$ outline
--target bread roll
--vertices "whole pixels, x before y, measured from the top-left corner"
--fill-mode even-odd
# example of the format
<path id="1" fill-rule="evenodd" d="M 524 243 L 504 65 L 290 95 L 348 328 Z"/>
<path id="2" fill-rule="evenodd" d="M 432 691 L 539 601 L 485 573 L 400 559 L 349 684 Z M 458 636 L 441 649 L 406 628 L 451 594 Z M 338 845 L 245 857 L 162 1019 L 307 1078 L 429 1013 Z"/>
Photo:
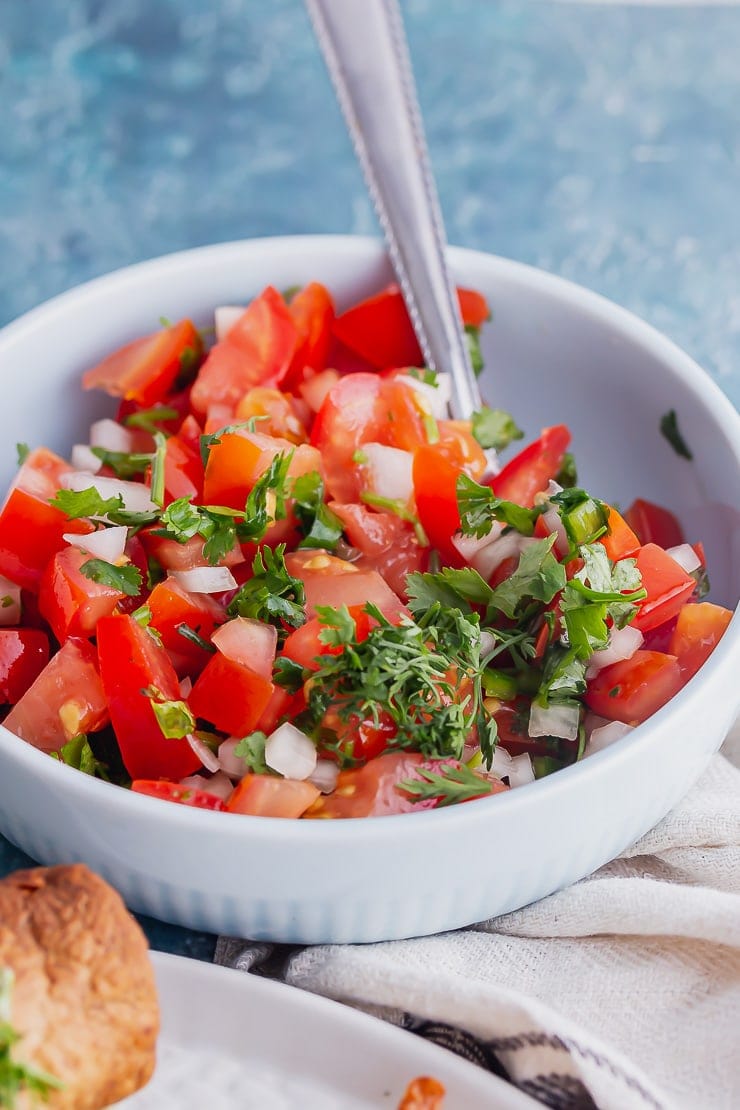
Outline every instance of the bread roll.
<path id="1" fill-rule="evenodd" d="M 33 1065 L 61 1080 L 64 1088 L 52 1091 L 44 1105 L 52 1110 L 98 1110 L 132 1093 L 147 1082 L 154 1069 L 159 1017 L 154 978 L 145 936 L 115 891 L 83 864 L 17 871 L 0 881 L 0 967 L 10 968 L 14 977 L 11 1005 L 11 1024 L 21 1038 L 13 1048 L 13 1059 Z M 27 1110 L 40 1104 L 27 1094 L 18 1096 L 17 1110 Z"/>

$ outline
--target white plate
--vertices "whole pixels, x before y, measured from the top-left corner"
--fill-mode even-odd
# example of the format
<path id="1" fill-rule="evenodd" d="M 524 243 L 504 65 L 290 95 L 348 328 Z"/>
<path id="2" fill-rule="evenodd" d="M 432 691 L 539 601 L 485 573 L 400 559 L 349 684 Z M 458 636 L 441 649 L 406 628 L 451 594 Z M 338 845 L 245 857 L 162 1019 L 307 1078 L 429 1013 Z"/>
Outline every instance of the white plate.
<path id="1" fill-rule="evenodd" d="M 146 1088 L 117 1105 L 128 1110 L 274 1110 L 346 1110 L 395 1109 L 410 1080 L 419 1075 L 435 1075 L 447 1088 L 444 1110 L 531 1110 L 538 1105 L 511 1085 L 424 1039 L 340 1004 L 285 985 L 207 963 L 160 953 L 152 953 L 161 1007 L 162 1022 L 155 1075 Z"/>

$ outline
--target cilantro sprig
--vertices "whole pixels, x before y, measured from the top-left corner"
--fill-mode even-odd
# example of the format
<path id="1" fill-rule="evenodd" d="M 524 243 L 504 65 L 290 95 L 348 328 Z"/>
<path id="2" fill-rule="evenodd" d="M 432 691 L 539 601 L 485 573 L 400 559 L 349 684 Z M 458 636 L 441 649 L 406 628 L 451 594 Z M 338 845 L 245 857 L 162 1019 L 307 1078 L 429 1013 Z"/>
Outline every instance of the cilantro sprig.
<path id="1" fill-rule="evenodd" d="M 91 558 L 81 565 L 79 569 L 84 576 L 97 583 L 108 586 L 119 591 L 127 596 L 136 597 L 142 590 L 142 576 L 138 568 L 131 564 L 126 564 L 119 566 L 98 558 Z"/>
<path id="2" fill-rule="evenodd" d="M 266 545 L 255 554 L 252 565 L 252 577 L 241 586 L 228 606 L 228 615 L 253 618 L 277 625 L 297 628 L 306 622 L 305 601 L 305 591 L 303 583 L 288 572 L 284 557 L 286 544 L 282 544 L 273 550 Z"/>
<path id="3" fill-rule="evenodd" d="M 442 765 L 437 771 L 430 768 L 419 767 L 415 773 L 417 777 L 402 780 L 396 786 L 397 790 L 416 801 L 436 800 L 436 809 L 485 796 L 491 793 L 491 783 L 478 774 L 464 763 L 456 764 L 450 763 Z"/>
<path id="4" fill-rule="evenodd" d="M 343 533 L 343 524 L 325 503 L 325 494 L 324 483 L 318 470 L 296 477 L 291 490 L 291 496 L 294 502 L 294 511 L 303 535 L 298 547 L 303 548 L 313 548 L 325 550 L 334 550 Z"/>
<path id="5" fill-rule="evenodd" d="M 476 482 L 465 474 L 461 474 L 457 480 L 457 499 L 461 520 L 461 530 L 464 534 L 482 538 L 490 532 L 494 522 L 500 522 L 526 536 L 532 535 L 537 518 L 543 511 L 542 507 L 527 509 L 513 502 L 497 498 L 491 488 Z"/>
<path id="6" fill-rule="evenodd" d="M 472 434 L 482 448 L 487 449 L 503 450 L 512 442 L 523 438 L 524 433 L 516 424 L 511 414 L 501 409 L 493 409 L 484 405 L 480 410 L 472 414 Z"/>

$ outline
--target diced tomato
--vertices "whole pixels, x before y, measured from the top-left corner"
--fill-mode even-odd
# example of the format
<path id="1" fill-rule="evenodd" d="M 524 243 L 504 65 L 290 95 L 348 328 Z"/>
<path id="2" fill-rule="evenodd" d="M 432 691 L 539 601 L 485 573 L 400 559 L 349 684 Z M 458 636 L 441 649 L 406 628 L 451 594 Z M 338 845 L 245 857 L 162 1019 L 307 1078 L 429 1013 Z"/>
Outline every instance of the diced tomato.
<path id="1" fill-rule="evenodd" d="M 670 643 L 669 652 L 677 657 L 685 682 L 696 673 L 712 652 L 728 627 L 733 615 L 729 609 L 707 602 L 686 605 L 680 610 Z"/>
<path id="2" fill-rule="evenodd" d="M 7 704 L 16 704 L 30 687 L 47 664 L 49 659 L 49 638 L 43 631 L 35 629 L 5 629 L 0 629 L 0 702 Z"/>
<path id="3" fill-rule="evenodd" d="M 329 392 L 339 381 L 340 375 L 336 369 L 327 369 L 304 381 L 298 388 L 301 397 L 307 405 L 311 413 L 315 414 L 320 410 Z"/>
<path id="4" fill-rule="evenodd" d="M 215 627 L 226 619 L 226 614 L 220 605 L 209 595 L 188 593 L 174 578 L 168 576 L 153 588 L 147 600 L 151 613 L 151 627 L 159 633 L 164 646 L 170 654 L 178 673 L 191 675 L 203 669 L 211 654 L 204 648 L 177 631 L 184 625 L 208 642 Z"/>
<path id="5" fill-rule="evenodd" d="M 260 620 L 237 616 L 227 621 L 214 633 L 212 639 L 219 652 L 233 661 L 247 667 L 264 678 L 271 679 L 275 658 L 278 634 L 275 626 Z"/>
<path id="6" fill-rule="evenodd" d="M 399 598 L 405 596 L 407 576 L 412 573 L 426 571 L 429 558 L 429 549 L 420 547 L 411 525 L 390 513 L 369 511 L 364 505 L 331 502 L 330 507 L 341 520 L 350 544 L 362 552 L 362 556 L 354 563 L 360 570 L 376 570 Z"/>
<path id="7" fill-rule="evenodd" d="M 237 422 L 258 418 L 257 426 L 261 434 L 279 437 L 295 444 L 305 443 L 308 437 L 304 426 L 296 411 L 296 404 L 291 397 L 277 389 L 257 386 L 247 392 L 236 407 L 235 418 Z"/>
<path id="8" fill-rule="evenodd" d="M 416 771 L 422 767 L 437 771 L 446 761 L 429 761 L 420 752 L 387 752 L 371 760 L 360 768 L 340 772 L 336 789 L 332 794 L 319 797 L 304 816 L 308 818 L 345 818 L 389 815 L 433 808 L 436 804 L 436 798 L 415 801 L 396 788 L 397 784 L 406 779 L 416 777 Z M 490 790 L 492 794 L 506 789 L 503 783 L 490 781 Z"/>
<path id="9" fill-rule="evenodd" d="M 459 466 L 449 460 L 445 451 L 435 445 L 421 447 L 415 452 L 413 466 L 414 493 L 418 517 L 431 545 L 439 551 L 445 562 L 458 567 L 462 565 L 463 560 L 451 541 L 453 535 L 459 531 L 461 522 L 457 499 L 457 481 L 461 471 Z"/>
<path id="10" fill-rule="evenodd" d="M 315 616 L 317 606 L 362 606 L 369 602 L 375 604 L 391 621 L 406 609 L 400 600 L 377 571 L 359 571 L 352 565 L 322 552 L 302 551 L 288 554 L 285 560 L 289 573 L 303 581 L 306 595 L 306 612 L 309 617 Z"/>
<path id="11" fill-rule="evenodd" d="M 210 722 L 218 729 L 231 735 L 244 736 L 253 731 L 257 722 L 267 706 L 273 693 L 273 683 L 247 667 L 218 652 L 213 655 L 196 681 L 188 699 L 191 710 L 198 717 Z"/>
<path id="12" fill-rule="evenodd" d="M 394 367 L 419 367 L 424 365 L 423 357 L 398 285 L 391 285 L 384 290 L 354 306 L 339 316 L 334 323 L 334 334 L 345 346 L 354 351 L 376 368 L 382 370 Z M 477 326 L 490 317 L 490 310 L 482 295 L 469 290 L 457 290 L 463 324 Z"/>
<path id="13" fill-rule="evenodd" d="M 684 535 L 681 525 L 673 513 L 662 507 L 643 499 L 636 499 L 624 514 L 626 522 L 638 537 L 641 544 L 656 544 L 666 549 L 684 543 Z"/>
<path id="14" fill-rule="evenodd" d="M 380 756 L 385 751 L 398 730 L 390 715 L 383 711 L 379 712 L 377 722 L 371 718 L 359 719 L 356 715 L 346 720 L 342 718 L 336 707 L 330 707 L 322 721 L 322 732 L 326 731 L 335 737 L 335 744 L 325 752 L 319 749 L 327 758 L 334 758 L 337 750 L 346 757 L 365 763 Z"/>
<path id="15" fill-rule="evenodd" d="M 49 661 L 33 683 L 9 713 L 4 722 L 4 726 L 43 751 L 57 751 L 74 735 L 100 730 L 108 722 L 108 705 L 98 671 L 95 649 L 87 641 L 68 639 Z"/>
<path id="16" fill-rule="evenodd" d="M 314 615 L 302 625 L 292 631 L 286 638 L 281 654 L 308 669 L 316 671 L 320 668 L 320 656 L 341 654 L 342 648 L 326 644 L 321 640 L 320 633 L 327 625 Z M 364 603 L 358 603 L 348 607 L 348 611 L 355 622 L 355 636 L 358 641 L 365 641 L 374 623 L 366 613 Z"/>
<path id="17" fill-rule="evenodd" d="M 276 437 L 241 430 L 237 432 L 223 434 L 210 448 L 206 465 L 203 495 L 204 503 L 229 506 L 243 511 L 248 496 L 258 479 L 268 468 L 273 459 L 280 453 L 292 455 L 287 474 L 294 477 L 317 470 L 321 472 L 322 460 L 317 450 L 306 444 L 296 445 Z"/>
<path id="18" fill-rule="evenodd" d="M 647 598 L 639 603 L 637 614 L 633 622 L 634 626 L 644 632 L 657 627 L 675 616 L 694 591 L 696 584 L 693 578 L 669 555 L 660 547 L 653 543 L 649 543 L 640 548 L 636 555 L 636 565 L 641 577 L 643 587 L 647 592 Z"/>
<path id="19" fill-rule="evenodd" d="M 458 466 L 461 471 L 478 482 L 488 466 L 486 455 L 472 434 L 470 421 L 460 420 L 439 420 L 437 424 L 439 435 L 438 450 L 451 462 Z"/>
<path id="20" fill-rule="evenodd" d="M 39 610 L 49 624 L 56 637 L 61 643 L 70 636 L 89 637 L 94 634 L 97 623 L 101 617 L 110 615 L 126 595 L 114 587 L 94 581 L 84 575 L 81 568 L 91 561 L 91 555 L 73 546 L 67 546 L 52 557 L 41 579 L 39 590 Z"/>
<path id="21" fill-rule="evenodd" d="M 199 450 L 184 438 L 178 435 L 172 435 L 166 440 L 164 471 L 165 505 L 184 496 L 196 501 L 201 501 L 204 476 L 204 467 Z"/>
<path id="22" fill-rule="evenodd" d="M 256 730 L 262 731 L 268 735 L 284 720 L 292 720 L 306 709 L 306 700 L 302 689 L 291 695 L 286 689 L 275 684 L 269 701 L 255 726 Z"/>
<path id="23" fill-rule="evenodd" d="M 442 1110 L 446 1089 L 444 1085 L 434 1077 L 421 1076 L 414 1079 L 409 1083 L 403 1096 L 398 1106 L 398 1110 Z"/>
<path id="24" fill-rule="evenodd" d="M 226 803 L 228 812 L 267 817 L 290 818 L 299 818 L 319 796 L 319 790 L 310 782 L 285 779 L 267 775 L 247 774 L 237 785 Z"/>
<path id="25" fill-rule="evenodd" d="M 539 438 L 527 446 L 508 462 L 498 474 L 487 482 L 498 498 L 511 501 L 526 507 L 532 507 L 536 494 L 546 489 L 550 480 L 555 478 L 560 468 L 571 438 L 570 432 L 565 424 L 544 428 Z"/>
<path id="26" fill-rule="evenodd" d="M 213 347 L 206 358 L 191 391 L 191 403 L 196 413 L 206 413 L 212 404 L 236 405 L 250 388 L 256 385 L 278 386 L 289 370 L 298 338 L 298 330 L 280 293 L 269 285 L 261 294 L 254 299 L 229 331 L 224 339 Z"/>
<path id="27" fill-rule="evenodd" d="M 640 546 L 640 540 L 621 514 L 611 506 L 607 506 L 608 514 L 608 533 L 600 538 L 599 542 L 603 545 L 609 558 L 614 561 L 627 557 L 634 556 Z"/>
<path id="28" fill-rule="evenodd" d="M 589 684 L 585 697 L 586 704 L 597 714 L 611 720 L 617 720 L 634 725 L 644 721 L 664 705 L 681 689 L 685 681 L 676 656 L 652 651 L 639 650 L 630 659 L 615 663 L 602 669 Z"/>
<path id="29" fill-rule="evenodd" d="M 413 451 L 418 447 L 428 443 L 429 437 L 427 426 L 429 414 L 419 395 L 418 391 L 401 381 L 390 378 L 382 382 L 380 395 L 384 426 L 384 434 L 381 442 L 406 451 Z"/>
<path id="30" fill-rule="evenodd" d="M 139 534 L 141 541 L 148 556 L 154 559 L 163 568 L 169 571 L 188 570 L 208 563 L 203 552 L 205 540 L 198 534 L 183 543 L 157 535 L 158 528 L 154 526 L 153 528 L 144 528 Z M 233 567 L 245 561 L 245 557 L 238 542 L 234 542 L 234 547 L 219 560 L 220 565 Z"/>
<path id="31" fill-rule="evenodd" d="M 297 330 L 298 336 L 295 351 L 284 381 L 284 388 L 293 391 L 308 378 L 325 369 L 332 338 L 332 327 L 335 315 L 333 301 L 325 286 L 317 282 L 311 282 L 296 294 L 289 303 L 289 311 Z"/>
<path id="32" fill-rule="evenodd" d="M 30 452 L 20 467 L 12 484 L 12 488 L 19 488 L 45 501 L 52 500 L 62 485 L 62 477 L 72 471 L 71 465 L 54 452 L 42 447 Z"/>
<path id="33" fill-rule="evenodd" d="M 185 738 L 171 739 L 164 736 L 154 713 L 150 697 L 145 691 L 154 686 L 163 700 L 181 700 L 177 676 L 164 647 L 130 615 L 118 615 L 101 618 L 97 626 L 97 636 L 100 672 L 123 762 L 132 779 L 148 779 L 167 778 L 178 780 L 194 772 L 201 764 Z"/>
<path id="34" fill-rule="evenodd" d="M 85 389 L 100 388 L 112 395 L 133 401 L 144 407 L 152 406 L 164 399 L 180 374 L 201 358 L 202 346 L 200 335 L 191 320 L 183 319 L 175 325 L 136 340 L 114 352 L 83 375 L 82 384 Z"/>
<path id="35" fill-rule="evenodd" d="M 93 531 L 93 525 L 85 519 L 71 520 L 61 511 L 47 502 L 19 488 L 15 488 L 11 492 L 0 514 L 0 573 L 24 588 L 36 592 L 44 570 L 52 557 L 65 546 L 64 533 L 84 534 Z"/>
<path id="36" fill-rule="evenodd" d="M 340 379 L 328 393 L 315 419 L 311 434 L 311 443 L 320 451 L 328 490 L 334 499 L 345 502 L 359 501 L 361 484 L 354 455 L 364 442 L 381 442 L 384 431 L 384 420 L 381 396 L 381 379 L 374 374 L 358 373 Z"/>
<path id="37" fill-rule="evenodd" d="M 206 791 L 165 780 L 153 780 L 135 779 L 131 785 L 131 791 L 186 806 L 215 811 L 223 811 L 226 807 L 224 801 L 219 797 Z"/>

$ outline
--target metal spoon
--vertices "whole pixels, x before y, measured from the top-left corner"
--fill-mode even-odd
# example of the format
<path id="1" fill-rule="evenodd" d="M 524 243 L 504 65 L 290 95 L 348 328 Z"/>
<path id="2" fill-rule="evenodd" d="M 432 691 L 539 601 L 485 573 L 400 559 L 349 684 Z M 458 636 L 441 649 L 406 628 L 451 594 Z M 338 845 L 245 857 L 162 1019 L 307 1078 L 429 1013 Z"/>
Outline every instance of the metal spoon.
<path id="1" fill-rule="evenodd" d="M 391 259 L 426 363 L 433 369 L 450 373 L 452 384 L 451 410 L 456 418 L 466 418 L 483 404 L 472 368 L 455 291 L 447 268 L 443 222 L 429 159 L 402 20 L 397 0 L 306 0 L 307 7 L 385 235 Z"/>

